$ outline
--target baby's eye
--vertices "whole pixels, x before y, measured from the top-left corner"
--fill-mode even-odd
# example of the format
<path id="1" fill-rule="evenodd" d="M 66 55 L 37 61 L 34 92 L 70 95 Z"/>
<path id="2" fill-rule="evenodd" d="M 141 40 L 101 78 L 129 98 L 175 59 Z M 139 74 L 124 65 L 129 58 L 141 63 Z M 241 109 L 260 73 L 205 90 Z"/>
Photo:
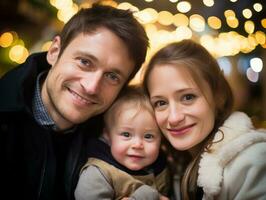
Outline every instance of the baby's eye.
<path id="1" fill-rule="evenodd" d="M 144 136 L 144 138 L 148 140 L 152 140 L 154 137 L 154 135 L 150 133 L 146 133 Z"/>
<path id="2" fill-rule="evenodd" d="M 121 135 L 128 138 L 129 136 L 130 138 L 130 133 L 128 132 L 122 132 Z"/>

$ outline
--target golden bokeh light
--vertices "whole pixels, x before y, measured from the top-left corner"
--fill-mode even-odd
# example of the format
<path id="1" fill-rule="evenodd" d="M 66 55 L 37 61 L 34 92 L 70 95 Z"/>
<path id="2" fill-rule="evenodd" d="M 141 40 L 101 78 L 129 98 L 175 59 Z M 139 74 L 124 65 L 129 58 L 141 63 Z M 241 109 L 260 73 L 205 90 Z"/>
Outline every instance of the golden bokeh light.
<path id="1" fill-rule="evenodd" d="M 9 58 L 13 61 L 19 64 L 23 63 L 23 61 L 24 63 L 29 54 L 28 50 L 22 45 L 16 45 L 12 47 L 9 52 Z"/>
<path id="2" fill-rule="evenodd" d="M 214 16 L 210 16 L 207 21 L 208 24 L 211 28 L 216 29 L 220 29 L 222 24 L 220 19 L 218 17 Z"/>
<path id="3" fill-rule="evenodd" d="M 193 15 L 191 15 L 189 19 L 189 25 L 191 28 L 193 30 L 197 32 L 200 32 L 204 31 L 205 27 L 205 20 L 201 15 L 195 14 Z"/>
<path id="4" fill-rule="evenodd" d="M 214 4 L 214 0 L 203 0 L 204 5 L 206 5 L 208 7 L 212 7 Z"/>
<path id="5" fill-rule="evenodd" d="M 242 12 L 243 16 L 247 19 L 250 19 L 252 16 L 252 11 L 249 9 L 244 9 Z"/>
<path id="6" fill-rule="evenodd" d="M 3 33 L 0 37 L 0 46 L 6 48 L 10 46 L 13 42 L 14 40 L 13 36 L 11 32 L 7 32 Z"/>
<path id="7" fill-rule="evenodd" d="M 255 28 L 255 25 L 253 21 L 249 20 L 244 23 L 244 28 L 246 32 L 250 34 L 254 32 Z"/>
<path id="8" fill-rule="evenodd" d="M 173 18 L 173 24 L 176 26 L 187 26 L 189 25 L 189 21 L 188 17 L 184 14 L 180 13 L 178 13 L 174 15 Z"/>
<path id="9" fill-rule="evenodd" d="M 177 6 L 177 10 L 182 13 L 186 13 L 190 11 L 191 9 L 191 4 L 189 2 L 185 1 L 182 1 L 178 3 Z"/>

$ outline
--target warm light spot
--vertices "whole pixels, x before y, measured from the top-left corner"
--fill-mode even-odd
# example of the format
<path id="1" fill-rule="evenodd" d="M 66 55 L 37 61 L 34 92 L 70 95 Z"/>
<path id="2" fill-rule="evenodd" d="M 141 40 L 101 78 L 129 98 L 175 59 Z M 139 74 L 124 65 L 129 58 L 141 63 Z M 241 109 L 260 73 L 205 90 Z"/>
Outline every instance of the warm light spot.
<path id="1" fill-rule="evenodd" d="M 78 8 L 77 4 L 72 4 L 72 6 L 70 7 L 66 7 L 63 9 L 59 9 L 57 15 L 58 19 L 63 22 L 66 23 L 67 23 L 70 18 L 78 12 Z"/>
<path id="2" fill-rule="evenodd" d="M 120 9 L 125 10 L 129 10 L 133 12 L 137 12 L 140 10 L 138 8 L 127 2 L 123 2 L 123 3 L 118 4 L 117 8 Z"/>
<path id="3" fill-rule="evenodd" d="M 145 24 L 154 23 L 156 22 L 158 18 L 158 14 L 156 10 L 152 8 L 147 8 L 143 10 L 138 12 L 135 12 L 134 15 L 138 20 L 140 23 Z"/>
<path id="4" fill-rule="evenodd" d="M 182 13 L 186 13 L 190 11 L 191 9 L 191 4 L 190 3 L 186 1 L 181 1 L 183 2 L 179 2 L 177 5 L 177 10 Z"/>
<path id="5" fill-rule="evenodd" d="M 233 28 L 237 28 L 239 24 L 239 22 L 237 18 L 230 16 L 232 17 L 228 17 L 227 16 L 226 21 L 229 27 Z"/>
<path id="6" fill-rule="evenodd" d="M 173 18 L 173 24 L 176 26 L 188 26 L 189 22 L 189 20 L 187 16 L 181 13 L 178 13 L 174 15 Z"/>
<path id="7" fill-rule="evenodd" d="M 189 17 L 190 21 L 189 24 L 192 30 L 197 31 L 195 32 L 200 32 L 204 31 L 205 27 L 205 22 L 204 18 L 201 15 L 195 14 L 191 16 L 190 15 L 190 19 Z"/>
<path id="8" fill-rule="evenodd" d="M 247 19 L 250 19 L 252 16 L 252 11 L 249 9 L 244 9 L 242 12 L 243 16 Z"/>
<path id="9" fill-rule="evenodd" d="M 203 0 L 204 5 L 206 5 L 208 7 L 212 7 L 214 4 L 214 0 Z"/>
<path id="10" fill-rule="evenodd" d="M 29 54 L 28 50 L 23 46 L 21 45 L 16 45 L 12 47 L 9 52 L 9 56 L 11 60 L 20 64 L 24 62 L 25 62 L 25 61 Z"/>
<path id="11" fill-rule="evenodd" d="M 7 32 L 3 33 L 0 37 L 0 46 L 4 47 L 4 48 L 8 47 L 12 44 L 14 40 L 13 36 L 10 32 Z"/>
<path id="12" fill-rule="evenodd" d="M 258 12 L 259 12 L 263 9 L 262 4 L 258 3 L 255 3 L 253 6 L 254 10 Z"/>
<path id="13" fill-rule="evenodd" d="M 266 38 L 265 33 L 261 31 L 257 31 L 255 34 L 255 37 L 259 45 L 260 44 L 262 44 L 260 45 L 265 44 L 266 40 Z"/>
<path id="14" fill-rule="evenodd" d="M 254 22 L 249 20 L 250 21 L 246 21 L 244 25 L 245 31 L 250 34 L 254 32 L 255 27 Z"/>
<path id="15" fill-rule="evenodd" d="M 261 24 L 265 29 L 266 27 L 266 19 L 265 18 L 261 20 Z"/>
<path id="16" fill-rule="evenodd" d="M 209 26 L 214 29 L 220 29 L 221 27 L 221 21 L 218 17 L 212 16 L 210 16 L 207 21 Z"/>
<path id="17" fill-rule="evenodd" d="M 170 12 L 166 11 L 161 11 L 160 13 L 159 11 L 158 18 L 158 22 L 161 24 L 166 26 L 172 24 L 173 20 L 173 16 Z"/>
<path id="18" fill-rule="evenodd" d="M 224 13 L 224 15 L 226 18 L 231 17 L 235 17 L 236 16 L 234 11 L 232 10 L 226 10 Z"/>
<path id="19" fill-rule="evenodd" d="M 67 8 L 72 7 L 73 4 L 72 0 L 50 0 L 50 4 L 57 8 L 58 10 L 62 9 L 66 9 Z"/>
<path id="20" fill-rule="evenodd" d="M 192 37 L 192 33 L 191 29 L 190 29 L 186 26 L 179 26 L 178 28 L 177 26 L 175 33 L 177 41 L 184 39 L 190 39 Z"/>

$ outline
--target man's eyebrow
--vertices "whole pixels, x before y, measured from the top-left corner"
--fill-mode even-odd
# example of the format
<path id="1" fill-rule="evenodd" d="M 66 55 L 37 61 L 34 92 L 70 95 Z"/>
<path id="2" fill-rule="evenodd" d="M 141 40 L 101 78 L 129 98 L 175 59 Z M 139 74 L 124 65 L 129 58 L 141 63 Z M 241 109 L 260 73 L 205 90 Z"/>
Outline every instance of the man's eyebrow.
<path id="1" fill-rule="evenodd" d="M 91 54 L 87 52 L 82 51 L 78 51 L 74 53 L 74 56 L 81 56 L 92 59 L 94 62 L 99 62 L 98 58 Z"/>

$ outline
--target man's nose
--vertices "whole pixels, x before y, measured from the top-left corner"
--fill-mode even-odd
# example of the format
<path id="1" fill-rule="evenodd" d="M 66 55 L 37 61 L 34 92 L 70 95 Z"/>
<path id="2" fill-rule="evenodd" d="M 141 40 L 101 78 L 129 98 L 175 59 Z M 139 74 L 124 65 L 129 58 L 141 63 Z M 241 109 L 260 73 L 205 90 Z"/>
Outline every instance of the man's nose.
<path id="1" fill-rule="evenodd" d="M 90 72 L 90 73 L 85 75 L 81 80 L 81 85 L 87 94 L 92 95 L 97 94 L 100 89 L 101 85 L 102 77 L 102 73 L 97 71 L 95 72 Z"/>

